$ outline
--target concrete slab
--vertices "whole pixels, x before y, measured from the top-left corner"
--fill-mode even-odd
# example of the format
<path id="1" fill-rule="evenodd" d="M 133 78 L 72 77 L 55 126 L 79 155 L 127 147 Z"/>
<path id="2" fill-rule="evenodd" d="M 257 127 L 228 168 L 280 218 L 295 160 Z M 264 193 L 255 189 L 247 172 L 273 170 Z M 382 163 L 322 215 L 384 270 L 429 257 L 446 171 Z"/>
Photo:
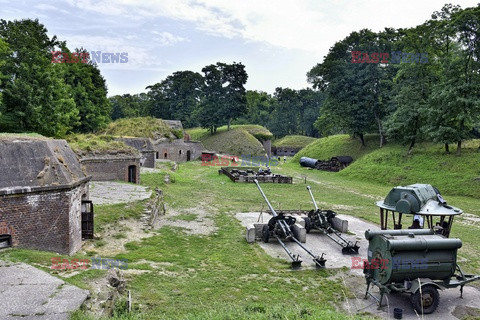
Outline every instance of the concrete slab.
<path id="1" fill-rule="evenodd" d="M 0 319 L 33 319 L 37 320 L 44 319 L 69 319 L 69 313 L 79 308 L 88 297 L 89 292 L 68 284 L 60 279 L 54 277 L 43 271 L 26 264 L 20 263 L 11 263 L 0 261 Z"/>
<path id="2" fill-rule="evenodd" d="M 252 243 L 255 242 L 255 237 L 256 231 L 255 233 L 255 228 L 254 224 L 248 224 L 246 228 L 246 239 L 248 243 Z"/>
<path id="3" fill-rule="evenodd" d="M 363 299 L 366 288 L 365 282 L 363 277 L 358 276 L 354 279 L 349 277 L 348 280 L 350 289 L 354 292 L 356 299 L 350 299 L 343 303 L 343 307 L 351 313 L 366 312 L 380 316 L 385 319 L 393 319 L 393 308 L 399 308 L 403 309 L 403 319 L 409 320 L 420 319 L 440 319 L 444 320 L 455 319 L 464 319 L 467 315 L 474 316 L 470 319 L 476 319 L 480 318 L 480 291 L 474 287 L 464 286 L 463 300 L 460 296 L 459 289 L 451 289 L 439 291 L 440 297 L 440 302 L 438 308 L 434 313 L 426 315 L 417 315 L 410 303 L 410 295 L 400 293 L 388 294 L 384 297 L 383 306 L 379 311 L 377 305 L 373 298 Z M 375 296 L 379 297 L 378 289 L 376 287 L 373 292 Z"/>
<path id="4" fill-rule="evenodd" d="M 317 231 L 311 231 L 306 237 L 306 241 L 305 246 L 311 250 L 315 254 L 320 256 L 324 252 L 327 260 L 326 264 L 326 268 L 337 268 L 346 267 L 351 268 L 353 256 L 341 254 L 341 247 L 330 239 L 324 234 Z M 365 230 L 369 229 L 374 230 L 378 230 L 379 226 L 372 224 L 351 216 L 339 214 L 337 218 L 348 221 L 349 229 L 349 234 L 344 234 L 345 238 L 352 242 L 359 241 L 360 249 L 359 254 L 354 256 L 365 258 L 367 257 L 368 242 L 364 236 Z M 268 244 L 261 241 L 256 241 L 267 253 L 273 257 L 280 258 L 290 261 L 290 258 L 279 244 L 272 240 Z M 302 268 L 315 268 L 316 266 L 310 256 L 295 243 L 287 242 L 286 245 L 294 254 L 298 254 L 303 258 Z M 247 213 L 240 213 L 236 214 L 236 218 L 246 227 L 249 223 L 257 223 L 259 216 L 259 212 L 249 212 Z M 268 214 L 264 212 L 259 221 L 265 223 L 272 217 Z M 352 273 L 359 275 L 363 275 L 363 270 L 353 268 Z"/>

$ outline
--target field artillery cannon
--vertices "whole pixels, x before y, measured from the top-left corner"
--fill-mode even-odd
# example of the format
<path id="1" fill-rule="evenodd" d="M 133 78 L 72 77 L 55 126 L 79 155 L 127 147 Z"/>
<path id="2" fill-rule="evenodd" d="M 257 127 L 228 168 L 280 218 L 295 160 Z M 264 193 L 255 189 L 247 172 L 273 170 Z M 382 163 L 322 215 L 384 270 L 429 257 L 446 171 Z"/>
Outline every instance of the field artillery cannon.
<path id="1" fill-rule="evenodd" d="M 411 293 L 411 306 L 420 314 L 429 314 L 435 311 L 439 303 L 439 295 L 438 290 L 460 287 L 461 298 L 463 294 L 463 287 L 468 283 L 480 279 L 478 275 L 465 275 L 457 263 L 457 251 L 462 245 L 461 239 L 450 239 L 436 233 L 432 230 L 420 230 L 393 230 L 365 231 L 365 238 L 369 240 L 368 259 L 364 261 L 363 267 L 367 285 L 365 300 L 370 296 L 376 300 L 380 309 L 384 295 L 391 292 Z M 375 297 L 369 290 L 372 284 L 380 288 L 380 298 Z"/>
<path id="2" fill-rule="evenodd" d="M 353 158 L 349 156 L 335 156 L 327 160 L 320 160 L 307 157 L 301 157 L 300 162 L 301 167 L 308 167 L 319 170 L 330 171 L 337 172 L 345 168 L 353 162 Z"/>
<path id="3" fill-rule="evenodd" d="M 359 250 L 358 241 L 354 243 L 345 239 L 339 231 L 335 230 L 332 226 L 332 221 L 336 214 L 333 210 L 320 210 L 318 207 L 311 190 L 310 186 L 307 186 L 307 190 L 309 191 L 312 201 L 314 205 L 315 209 L 310 211 L 304 219 L 306 232 L 309 233 L 313 229 L 318 230 L 326 234 L 329 238 L 342 247 L 342 254 L 357 254 Z"/>
<path id="4" fill-rule="evenodd" d="M 301 267 L 302 260 L 301 260 L 299 255 L 293 254 L 287 247 L 283 241 L 290 240 L 294 242 L 312 257 L 314 262 L 318 268 L 324 268 L 326 261 L 324 257 L 324 253 L 319 257 L 313 253 L 307 248 L 297 239 L 295 237 L 292 228 L 296 221 L 295 217 L 290 216 L 286 216 L 282 213 L 277 214 L 277 213 L 270 203 L 256 179 L 254 181 L 267 204 L 273 216 L 266 225 L 263 226 L 262 233 L 262 240 L 267 243 L 270 238 L 275 238 L 292 260 L 292 268 L 297 269 Z"/>

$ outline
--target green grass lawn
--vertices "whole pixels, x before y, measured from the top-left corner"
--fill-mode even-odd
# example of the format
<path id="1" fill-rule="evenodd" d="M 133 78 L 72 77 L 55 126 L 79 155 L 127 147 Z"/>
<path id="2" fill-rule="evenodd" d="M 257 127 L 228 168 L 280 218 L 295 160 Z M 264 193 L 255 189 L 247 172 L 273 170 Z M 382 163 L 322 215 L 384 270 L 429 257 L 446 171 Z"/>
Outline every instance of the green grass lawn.
<path id="1" fill-rule="evenodd" d="M 306 136 L 296 135 L 289 135 L 280 139 L 273 141 L 272 146 L 279 147 L 303 148 L 310 144 L 311 143 L 317 140 L 316 138 Z"/>
<path id="2" fill-rule="evenodd" d="M 353 139 L 347 135 L 338 135 L 320 139 L 304 148 L 294 157 L 293 162 L 297 163 L 302 155 L 318 159 L 327 159 L 339 155 L 349 155 L 353 157 L 354 161 L 350 166 L 338 173 L 340 177 L 352 180 L 373 182 L 391 187 L 398 185 L 406 185 L 416 183 L 423 183 L 432 184 L 445 194 L 480 198 L 480 154 L 478 150 L 480 140 L 472 140 L 465 142 L 461 156 L 455 155 L 455 146 L 451 146 L 452 153 L 445 154 L 442 144 L 424 143 L 418 143 L 411 154 L 407 156 L 407 147 L 402 145 L 390 143 L 378 149 L 378 135 L 369 135 L 365 136 L 367 147 L 362 147 L 358 139 Z"/>

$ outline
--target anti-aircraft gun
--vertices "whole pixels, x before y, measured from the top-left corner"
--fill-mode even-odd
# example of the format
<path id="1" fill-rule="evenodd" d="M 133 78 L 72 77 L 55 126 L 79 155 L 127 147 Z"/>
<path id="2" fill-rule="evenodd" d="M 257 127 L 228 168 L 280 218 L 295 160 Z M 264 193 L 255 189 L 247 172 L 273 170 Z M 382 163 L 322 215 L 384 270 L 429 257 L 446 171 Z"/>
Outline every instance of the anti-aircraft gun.
<path id="1" fill-rule="evenodd" d="M 292 260 L 292 268 L 296 269 L 300 267 L 302 261 L 299 255 L 294 255 L 287 247 L 284 242 L 286 240 L 291 240 L 297 244 L 312 257 L 317 267 L 324 268 L 326 260 L 323 252 L 320 257 L 316 255 L 303 245 L 299 240 L 295 238 L 292 228 L 294 226 L 296 221 L 295 217 L 290 216 L 286 216 L 282 213 L 277 214 L 277 213 L 270 203 L 260 186 L 256 178 L 254 181 L 267 204 L 273 216 L 266 225 L 262 228 L 262 238 L 264 242 L 268 242 L 271 237 L 275 238 L 280 244 Z"/>
<path id="2" fill-rule="evenodd" d="M 311 190 L 310 186 L 307 186 L 307 190 L 309 191 L 311 198 L 315 208 L 308 213 L 308 217 L 304 218 L 305 222 L 305 227 L 307 234 L 313 229 L 321 231 L 325 234 L 336 243 L 342 247 L 342 254 L 357 254 L 359 249 L 358 242 L 353 243 L 347 240 L 343 237 L 339 231 L 335 230 L 332 226 L 333 225 L 332 221 L 336 214 L 333 210 L 320 210 L 317 205 Z"/>

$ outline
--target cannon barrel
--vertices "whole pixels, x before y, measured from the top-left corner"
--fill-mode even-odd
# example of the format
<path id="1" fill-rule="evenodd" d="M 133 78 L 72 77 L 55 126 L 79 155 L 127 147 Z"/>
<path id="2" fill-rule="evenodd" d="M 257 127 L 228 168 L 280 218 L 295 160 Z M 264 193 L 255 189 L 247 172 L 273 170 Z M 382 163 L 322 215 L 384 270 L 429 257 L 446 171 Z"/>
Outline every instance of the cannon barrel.
<path id="1" fill-rule="evenodd" d="M 315 210 L 319 210 L 319 209 L 312 193 L 311 190 L 310 186 L 307 186 L 307 190 L 309 191 L 312 201 L 315 207 Z"/>
<path id="2" fill-rule="evenodd" d="M 278 214 L 277 213 L 272 206 L 264 193 L 259 184 L 257 179 L 254 179 L 254 181 L 256 185 L 267 204 L 267 205 L 272 213 L 273 216 L 276 217 L 277 217 Z"/>
<path id="3" fill-rule="evenodd" d="M 319 161 L 316 159 L 311 158 L 307 157 L 301 157 L 300 161 L 300 165 L 304 167 L 307 167 L 316 168 Z"/>

